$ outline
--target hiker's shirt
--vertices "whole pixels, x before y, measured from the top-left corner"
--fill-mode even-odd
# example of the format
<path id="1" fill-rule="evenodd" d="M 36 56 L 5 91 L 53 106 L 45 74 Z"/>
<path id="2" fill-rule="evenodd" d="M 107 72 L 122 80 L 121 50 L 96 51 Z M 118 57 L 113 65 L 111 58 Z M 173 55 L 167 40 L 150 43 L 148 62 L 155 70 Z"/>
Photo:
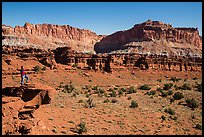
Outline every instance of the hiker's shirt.
<path id="1" fill-rule="evenodd" d="M 20 70 L 21 76 L 21 77 L 25 75 L 25 70 L 23 69 Z"/>

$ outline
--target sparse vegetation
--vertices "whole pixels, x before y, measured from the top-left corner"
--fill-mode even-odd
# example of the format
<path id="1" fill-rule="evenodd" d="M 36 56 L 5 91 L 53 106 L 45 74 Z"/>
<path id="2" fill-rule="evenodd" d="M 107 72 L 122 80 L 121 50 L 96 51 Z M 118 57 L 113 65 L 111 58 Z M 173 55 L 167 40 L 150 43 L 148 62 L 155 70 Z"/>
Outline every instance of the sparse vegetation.
<path id="1" fill-rule="evenodd" d="M 41 71 L 41 67 L 38 65 L 37 64 L 34 68 L 35 73 L 36 72 L 40 72 Z"/>
<path id="2" fill-rule="evenodd" d="M 179 89 L 186 90 L 191 90 L 191 87 L 189 83 L 187 83 L 183 84 L 180 88 L 179 86 Z"/>
<path id="3" fill-rule="evenodd" d="M 75 89 L 72 83 L 70 81 L 70 84 L 66 84 L 64 87 L 63 92 L 72 93 Z"/>
<path id="4" fill-rule="evenodd" d="M 172 76 L 170 80 L 174 82 L 177 82 L 181 80 L 181 78 L 173 77 Z"/>
<path id="5" fill-rule="evenodd" d="M 163 121 L 167 119 L 166 118 L 163 114 L 161 117 L 161 118 Z"/>
<path id="6" fill-rule="evenodd" d="M 107 103 L 111 101 L 108 99 L 106 99 L 102 102 Z"/>
<path id="7" fill-rule="evenodd" d="M 145 93 L 148 95 L 155 95 L 156 94 L 156 90 L 150 90 L 152 91 Z"/>
<path id="8" fill-rule="evenodd" d="M 94 102 L 93 103 L 93 99 L 89 98 L 85 103 L 85 107 L 87 108 L 91 108 L 96 106 Z"/>
<path id="9" fill-rule="evenodd" d="M 44 67 L 41 69 L 45 71 L 46 70 L 46 66 L 42 66 Z"/>
<path id="10" fill-rule="evenodd" d="M 167 83 L 166 85 L 165 83 L 163 88 L 164 90 L 168 90 L 172 88 L 173 84 L 171 83 Z"/>
<path id="11" fill-rule="evenodd" d="M 138 103 L 134 100 L 132 100 L 131 103 L 130 108 L 134 108 L 138 107 Z"/>
<path id="12" fill-rule="evenodd" d="M 199 78 L 195 77 L 193 78 L 191 79 L 193 80 L 197 80 Z"/>
<path id="13" fill-rule="evenodd" d="M 78 134 L 82 134 L 83 132 L 87 132 L 87 130 L 86 123 L 84 122 L 80 122 L 80 123 L 77 128 L 77 132 Z"/>
<path id="14" fill-rule="evenodd" d="M 176 101 L 177 100 L 184 98 L 184 97 L 183 93 L 179 92 L 175 92 L 177 93 L 174 93 L 173 97 Z"/>
<path id="15" fill-rule="evenodd" d="M 198 102 L 193 98 L 191 99 L 187 99 L 185 100 L 187 104 L 187 106 L 193 109 L 198 107 Z"/>
<path id="16" fill-rule="evenodd" d="M 136 93 L 137 92 L 135 88 L 133 87 L 135 86 L 132 86 L 127 89 L 127 94 Z"/>
<path id="17" fill-rule="evenodd" d="M 157 79 L 158 83 L 159 82 L 163 81 L 161 79 Z"/>
<path id="18" fill-rule="evenodd" d="M 194 87 L 197 88 L 196 91 L 201 92 L 202 92 L 202 81 L 201 84 L 198 84 Z"/>
<path id="19" fill-rule="evenodd" d="M 110 94 L 111 97 L 116 97 L 116 93 L 115 90 L 112 90 L 112 92 Z"/>
<path id="20" fill-rule="evenodd" d="M 174 115 L 175 113 L 175 111 L 173 109 L 169 108 L 165 108 L 164 112 L 171 114 L 169 115 Z"/>
<path id="21" fill-rule="evenodd" d="M 149 85 L 145 84 L 139 87 L 141 88 L 138 89 L 145 90 L 150 90 L 151 88 Z"/>
<path id="22" fill-rule="evenodd" d="M 201 130 L 202 130 L 202 125 L 200 124 L 196 124 L 196 127 L 194 128 Z"/>
<path id="23" fill-rule="evenodd" d="M 172 89 L 171 91 L 170 89 L 167 93 L 168 95 L 172 95 L 173 93 Z"/>

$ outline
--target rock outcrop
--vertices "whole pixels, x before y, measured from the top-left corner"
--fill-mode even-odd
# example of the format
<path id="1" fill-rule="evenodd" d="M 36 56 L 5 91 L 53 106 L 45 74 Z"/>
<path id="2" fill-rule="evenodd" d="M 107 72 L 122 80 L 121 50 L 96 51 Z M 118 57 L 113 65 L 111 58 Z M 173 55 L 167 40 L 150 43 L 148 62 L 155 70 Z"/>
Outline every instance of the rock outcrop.
<path id="1" fill-rule="evenodd" d="M 38 109 L 40 105 L 47 104 L 51 103 L 51 101 L 55 95 L 56 91 L 56 90 L 51 87 L 44 85 L 36 83 L 33 84 L 19 87 L 7 87 L 2 89 L 2 133 L 3 135 L 20 134 L 29 134 L 31 131 L 33 127 L 37 126 L 37 122 L 33 116 L 33 112 Z"/>
<path id="2" fill-rule="evenodd" d="M 95 34 L 97 33 L 92 32 L 89 30 L 81 29 L 69 26 L 70 25 L 62 25 L 42 24 L 36 24 L 36 25 L 28 23 L 25 23 L 25 25 L 21 27 L 22 26 L 16 26 L 15 28 L 9 27 L 11 26 L 2 25 L 2 45 L 10 45 L 27 46 L 36 47 L 46 49 L 53 49 L 57 47 L 66 46 L 70 46 L 75 50 L 81 52 L 87 51 L 92 52 L 94 52 L 93 47 L 94 44 L 102 39 L 105 36 L 99 35 Z"/>
<path id="3" fill-rule="evenodd" d="M 119 50 L 123 50 L 127 49 L 129 53 L 130 50 L 131 52 L 130 48 L 136 49 L 135 53 L 136 52 L 139 53 L 143 52 L 146 53 L 150 52 L 150 54 L 157 54 L 162 53 L 175 54 L 179 55 L 181 53 L 176 53 L 174 50 L 178 51 L 178 49 L 182 48 L 189 49 L 186 53 L 183 49 L 185 57 L 188 54 L 202 54 L 201 52 L 202 44 L 202 40 L 200 36 L 197 28 L 173 28 L 170 24 L 166 24 L 162 22 L 147 20 L 149 21 L 139 24 L 137 24 L 132 28 L 128 30 L 124 31 L 120 31 L 108 36 L 103 38 L 100 42 L 96 43 L 96 44 L 94 48 L 97 53 L 105 53 L 114 51 Z M 198 53 L 194 52 L 195 49 L 200 51 Z M 151 50 L 154 49 L 154 52 Z"/>

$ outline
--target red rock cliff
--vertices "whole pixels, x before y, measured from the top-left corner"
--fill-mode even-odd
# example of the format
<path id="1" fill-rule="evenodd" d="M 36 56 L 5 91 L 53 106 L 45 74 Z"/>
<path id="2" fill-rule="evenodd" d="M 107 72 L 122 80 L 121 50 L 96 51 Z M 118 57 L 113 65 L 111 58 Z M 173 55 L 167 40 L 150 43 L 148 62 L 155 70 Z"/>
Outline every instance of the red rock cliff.
<path id="1" fill-rule="evenodd" d="M 43 47 L 47 46 L 47 48 L 55 48 L 59 46 L 65 45 L 69 45 L 74 49 L 78 51 L 88 50 L 93 51 L 93 46 L 96 42 L 100 41 L 103 36 L 98 35 L 95 33 L 88 30 L 75 28 L 68 25 L 64 25 L 62 26 L 58 25 L 46 24 L 38 24 L 36 25 L 28 23 L 25 23 L 25 25 L 21 27 L 17 26 L 14 28 L 8 26 L 2 25 L 2 35 L 14 35 L 18 37 L 21 37 L 28 38 L 30 43 L 38 45 L 42 45 Z"/>
<path id="2" fill-rule="evenodd" d="M 177 43 L 185 45 L 185 44 L 189 44 L 198 48 L 202 48 L 202 41 L 199 35 L 198 29 L 196 28 L 173 28 L 170 24 L 166 24 L 158 21 L 154 21 L 148 20 L 149 21 L 139 24 L 137 24 L 132 28 L 128 30 L 124 31 L 120 31 L 108 36 L 103 38 L 100 42 L 95 45 L 95 51 L 99 53 L 100 52 L 104 53 L 105 52 L 110 52 L 115 50 L 124 49 L 124 45 L 129 43 L 132 42 L 150 42 L 158 40 L 165 40 L 166 42 Z"/>

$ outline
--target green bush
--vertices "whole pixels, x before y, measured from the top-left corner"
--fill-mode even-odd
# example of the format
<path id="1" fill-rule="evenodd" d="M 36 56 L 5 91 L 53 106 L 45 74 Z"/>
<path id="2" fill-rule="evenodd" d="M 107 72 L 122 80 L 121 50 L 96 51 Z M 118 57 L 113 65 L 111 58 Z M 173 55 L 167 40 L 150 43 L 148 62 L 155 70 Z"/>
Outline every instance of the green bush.
<path id="1" fill-rule="evenodd" d="M 123 95 L 123 90 L 121 89 L 118 90 L 118 95 Z"/>
<path id="2" fill-rule="evenodd" d="M 138 103 L 134 100 L 132 100 L 131 103 L 130 108 L 134 108 L 138 107 Z"/>
<path id="3" fill-rule="evenodd" d="M 156 90 L 150 90 L 152 91 L 145 93 L 148 95 L 155 95 L 156 94 Z"/>
<path id="4" fill-rule="evenodd" d="M 174 93 L 173 97 L 176 101 L 177 100 L 184 98 L 184 97 L 183 93 L 177 92 L 175 93 Z"/>
<path id="5" fill-rule="evenodd" d="M 161 90 L 160 93 L 161 91 L 161 96 L 164 97 L 165 97 L 169 94 L 165 91 Z"/>
<path id="6" fill-rule="evenodd" d="M 165 108 L 164 112 L 171 114 L 169 115 L 174 115 L 175 113 L 175 111 L 173 109 L 169 108 Z"/>
<path id="7" fill-rule="evenodd" d="M 161 118 L 163 121 L 167 119 L 166 118 L 163 114 L 161 117 Z"/>
<path id="8" fill-rule="evenodd" d="M 197 84 L 196 86 L 197 90 L 195 91 L 202 92 L 202 82 L 201 84 Z"/>
<path id="9" fill-rule="evenodd" d="M 198 124 L 197 123 L 195 128 L 201 130 L 202 130 L 202 125 Z"/>
<path id="10" fill-rule="evenodd" d="M 185 100 L 187 104 L 188 107 L 193 108 L 193 109 L 198 107 L 198 102 L 193 98 L 191 99 L 187 99 Z"/>
<path id="11" fill-rule="evenodd" d="M 184 84 L 180 87 L 179 88 L 179 89 L 186 90 L 191 90 L 190 84 L 186 83 Z"/>
<path id="12" fill-rule="evenodd" d="M 115 90 L 112 90 L 112 92 L 110 94 L 111 97 L 116 97 L 116 93 Z"/>
<path id="13" fill-rule="evenodd" d="M 127 94 L 136 93 L 137 92 L 135 88 L 133 87 L 135 86 L 132 86 L 127 89 Z"/>
<path id="14" fill-rule="evenodd" d="M 64 86 L 64 91 L 66 91 L 68 93 L 72 93 L 75 89 L 73 85 L 72 84 L 71 82 L 68 86 L 68 84 Z"/>
<path id="15" fill-rule="evenodd" d="M 173 93 L 172 89 L 171 91 L 170 89 L 167 93 L 168 95 L 172 95 Z"/>
<path id="16" fill-rule="evenodd" d="M 107 99 L 102 102 L 106 103 L 111 102 L 109 101 L 111 100 Z"/>
<path id="17" fill-rule="evenodd" d="M 37 64 L 34 68 L 34 71 L 37 72 L 41 71 L 41 67 L 38 65 Z"/>
<path id="18" fill-rule="evenodd" d="M 46 66 L 43 66 L 42 70 L 46 70 Z"/>
<path id="19" fill-rule="evenodd" d="M 85 107 L 87 108 L 91 108 L 96 106 L 94 102 L 93 103 L 93 99 L 89 98 L 85 103 Z"/>
<path id="20" fill-rule="evenodd" d="M 172 76 L 170 80 L 174 82 L 179 82 L 177 81 L 181 80 L 181 78 L 173 77 Z"/>
<path id="21" fill-rule="evenodd" d="M 174 85 L 171 83 L 167 83 L 169 84 L 164 84 L 164 85 L 163 89 L 166 90 L 172 89 L 170 88 Z"/>
<path id="22" fill-rule="evenodd" d="M 87 130 L 86 123 L 84 122 L 80 122 L 80 124 L 78 126 L 77 132 L 80 134 L 84 133 L 82 132 L 87 132 Z"/>
<path id="23" fill-rule="evenodd" d="M 145 84 L 142 85 L 142 87 L 141 85 L 139 89 L 144 90 L 150 90 L 151 88 L 149 85 Z"/>

